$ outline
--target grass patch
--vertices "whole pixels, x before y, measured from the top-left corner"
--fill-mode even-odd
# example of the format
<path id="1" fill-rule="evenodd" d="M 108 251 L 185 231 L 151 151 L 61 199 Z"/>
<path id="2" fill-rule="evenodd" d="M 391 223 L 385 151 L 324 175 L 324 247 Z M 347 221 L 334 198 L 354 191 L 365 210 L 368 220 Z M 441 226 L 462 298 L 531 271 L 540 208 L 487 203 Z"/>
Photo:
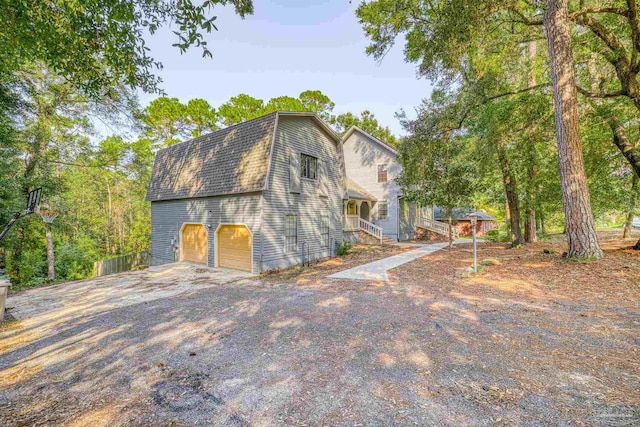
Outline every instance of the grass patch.
<path id="1" fill-rule="evenodd" d="M 18 330 L 23 328 L 23 327 L 20 320 L 15 319 L 11 319 L 9 320 L 5 320 L 1 323 L 0 324 L 0 332 L 8 332 Z"/>

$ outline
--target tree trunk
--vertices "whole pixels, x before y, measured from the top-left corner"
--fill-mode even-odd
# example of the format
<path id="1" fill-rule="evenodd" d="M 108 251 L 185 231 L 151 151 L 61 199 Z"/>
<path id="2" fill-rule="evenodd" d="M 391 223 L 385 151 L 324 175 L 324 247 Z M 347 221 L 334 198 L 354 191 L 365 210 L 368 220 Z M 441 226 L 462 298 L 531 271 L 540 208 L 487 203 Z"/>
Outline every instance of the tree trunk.
<path id="1" fill-rule="evenodd" d="M 449 242 L 449 248 L 452 248 L 453 244 L 453 231 L 452 218 L 451 214 L 449 214 L 448 219 L 449 228 L 448 232 Z"/>
<path id="2" fill-rule="evenodd" d="M 535 208 L 537 201 L 537 183 L 536 179 L 538 167 L 538 159 L 535 141 L 529 141 L 528 151 L 529 171 L 528 181 L 527 185 L 525 198 L 526 204 L 525 212 L 524 235 L 524 239 L 526 243 L 533 243 L 537 241 L 536 216 Z M 533 64 L 537 50 L 537 42 L 533 40 L 529 42 L 528 49 L 529 71 L 528 87 L 531 88 L 535 87 L 537 83 Z"/>
<path id="3" fill-rule="evenodd" d="M 54 257 L 53 239 L 52 237 L 51 226 L 48 224 L 46 224 L 46 238 L 47 256 L 48 278 L 51 280 L 55 280 Z"/>
<path id="4" fill-rule="evenodd" d="M 510 231 L 512 240 L 512 244 L 514 247 L 524 245 L 524 240 L 520 224 L 520 211 L 517 187 L 515 177 L 511 171 L 506 151 L 506 148 L 500 142 L 497 147 L 498 151 L 498 157 L 502 173 L 503 181 L 509 214 L 510 226 Z"/>
<path id="5" fill-rule="evenodd" d="M 608 122 L 614 136 L 613 142 L 628 162 L 637 176 L 640 176 L 640 151 L 628 138 L 623 126 L 618 117 L 614 115 L 609 115 Z"/>
<path id="6" fill-rule="evenodd" d="M 536 216 L 535 209 L 527 208 L 525 215 L 525 226 L 524 239 L 526 243 L 533 243 L 537 241 Z"/>
<path id="7" fill-rule="evenodd" d="M 633 174 L 632 178 L 632 182 L 630 195 L 627 218 L 624 226 L 623 233 L 623 238 L 629 238 L 631 234 L 633 218 L 634 216 L 637 203 L 638 191 L 638 183 L 639 179 L 637 175 Z"/>
<path id="8" fill-rule="evenodd" d="M 524 226 L 525 230 L 524 235 L 524 239 L 526 243 L 533 243 L 537 241 L 537 235 L 536 212 L 535 207 L 537 202 L 536 197 L 537 184 L 536 177 L 538 168 L 536 158 L 536 154 L 532 152 L 531 164 L 529 170 L 529 180 L 526 193 L 526 199 L 525 222 Z"/>
<path id="9" fill-rule="evenodd" d="M 107 201 L 108 205 L 106 215 L 107 213 L 107 226 L 105 238 L 107 239 L 105 244 L 107 253 L 113 253 L 110 246 L 110 240 L 112 221 L 112 199 L 111 190 L 108 177 L 105 177 L 106 186 L 107 192 Z"/>
<path id="10" fill-rule="evenodd" d="M 554 95 L 555 115 L 559 164 L 567 236 L 569 245 L 568 257 L 599 258 L 604 256 L 599 244 L 590 203 L 590 197 L 584 165 L 579 128 L 577 93 L 568 17 L 567 0 L 547 0 L 547 6 L 543 20 L 547 37 Z"/>

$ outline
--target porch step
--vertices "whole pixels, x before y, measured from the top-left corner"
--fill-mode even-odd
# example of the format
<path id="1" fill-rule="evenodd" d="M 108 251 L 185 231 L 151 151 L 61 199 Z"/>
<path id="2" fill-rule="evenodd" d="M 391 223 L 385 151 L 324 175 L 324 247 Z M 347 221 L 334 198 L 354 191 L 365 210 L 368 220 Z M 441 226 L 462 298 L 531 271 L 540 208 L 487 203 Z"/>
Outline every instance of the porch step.
<path id="1" fill-rule="evenodd" d="M 384 236 L 386 237 L 383 237 L 382 242 L 383 245 L 388 245 L 397 243 L 397 240 L 389 237 Z"/>
<path id="2" fill-rule="evenodd" d="M 358 238 L 359 243 L 367 244 L 380 245 L 380 244 L 385 245 L 389 245 L 397 243 L 397 240 L 386 236 L 384 236 L 381 243 L 379 238 L 371 235 L 363 230 L 360 230 Z"/>

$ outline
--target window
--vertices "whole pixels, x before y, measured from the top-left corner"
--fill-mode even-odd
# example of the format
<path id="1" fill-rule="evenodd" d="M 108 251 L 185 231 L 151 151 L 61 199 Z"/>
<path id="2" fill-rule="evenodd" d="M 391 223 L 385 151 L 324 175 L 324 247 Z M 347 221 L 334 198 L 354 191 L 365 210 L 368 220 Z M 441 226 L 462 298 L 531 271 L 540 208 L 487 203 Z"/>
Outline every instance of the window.
<path id="1" fill-rule="evenodd" d="M 301 154 L 301 175 L 303 178 L 314 179 L 314 181 L 317 177 L 317 158 L 305 154 Z"/>
<path id="2" fill-rule="evenodd" d="M 287 215 L 285 218 L 285 252 L 297 252 L 297 215 Z"/>
<path id="3" fill-rule="evenodd" d="M 380 183 L 384 183 L 388 181 L 387 172 L 387 165 L 385 164 L 380 164 L 378 165 L 377 174 L 377 182 Z"/>
<path id="4" fill-rule="evenodd" d="M 378 204 L 378 219 L 382 220 L 386 220 L 388 217 L 388 203 L 385 199 L 385 201 L 379 201 Z"/>
<path id="5" fill-rule="evenodd" d="M 329 236 L 330 224 L 329 217 L 327 216 L 321 216 L 320 221 L 320 241 L 321 247 L 328 247 L 329 245 Z"/>

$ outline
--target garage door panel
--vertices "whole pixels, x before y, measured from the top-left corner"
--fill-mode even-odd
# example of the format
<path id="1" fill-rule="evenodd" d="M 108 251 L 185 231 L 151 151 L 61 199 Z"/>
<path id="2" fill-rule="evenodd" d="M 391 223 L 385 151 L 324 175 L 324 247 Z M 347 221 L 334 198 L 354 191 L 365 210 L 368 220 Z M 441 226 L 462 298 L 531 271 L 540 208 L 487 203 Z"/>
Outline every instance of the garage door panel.
<path id="1" fill-rule="evenodd" d="M 243 225 L 222 225 L 218 231 L 218 265 L 221 267 L 236 269 L 250 272 L 252 271 L 251 246 L 252 245 L 250 231 Z"/>
<path id="2" fill-rule="evenodd" d="M 198 263 L 207 264 L 207 254 L 208 250 L 207 233 L 203 225 L 201 224 L 184 224 L 182 231 L 182 260 Z"/>

